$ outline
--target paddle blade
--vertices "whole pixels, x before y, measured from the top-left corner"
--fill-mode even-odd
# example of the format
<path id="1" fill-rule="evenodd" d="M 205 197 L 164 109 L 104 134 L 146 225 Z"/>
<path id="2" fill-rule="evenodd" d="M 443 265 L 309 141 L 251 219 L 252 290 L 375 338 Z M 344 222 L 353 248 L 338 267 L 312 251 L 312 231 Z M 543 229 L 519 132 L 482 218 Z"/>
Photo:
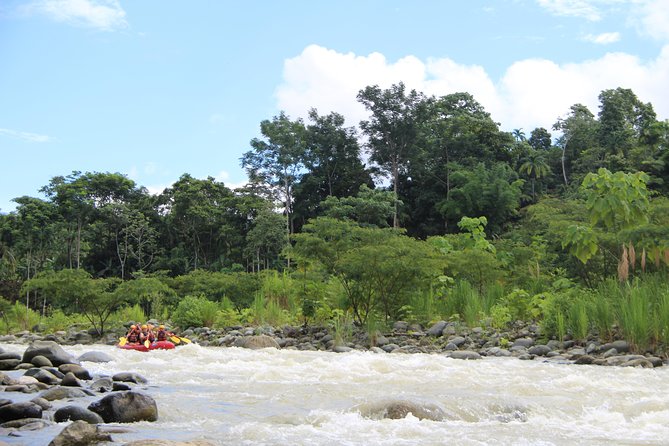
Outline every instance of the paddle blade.
<path id="1" fill-rule="evenodd" d="M 125 337 L 120 337 L 119 340 L 119 344 L 120 346 L 124 346 L 127 342 L 127 338 Z"/>
<path id="2" fill-rule="evenodd" d="M 176 336 L 171 336 L 170 339 L 174 344 L 178 344 L 182 341 Z"/>
<path id="3" fill-rule="evenodd" d="M 144 345 L 147 349 L 150 347 L 150 344 L 149 340 L 145 340 Z"/>
<path id="4" fill-rule="evenodd" d="M 192 342 L 190 339 L 182 337 L 180 337 L 180 340 L 185 343 L 188 344 Z"/>

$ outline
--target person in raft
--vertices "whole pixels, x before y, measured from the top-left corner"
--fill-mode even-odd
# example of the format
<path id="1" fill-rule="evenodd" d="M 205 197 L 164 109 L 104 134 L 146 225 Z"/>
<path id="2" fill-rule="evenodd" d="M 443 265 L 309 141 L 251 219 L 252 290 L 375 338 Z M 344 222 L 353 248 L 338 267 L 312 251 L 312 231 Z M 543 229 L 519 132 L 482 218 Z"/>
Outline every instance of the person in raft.
<path id="1" fill-rule="evenodd" d="M 175 335 L 166 329 L 164 325 L 160 325 L 157 332 L 156 336 L 156 340 L 160 342 L 161 341 L 166 341 L 170 338 L 169 337 Z"/>
<path id="2" fill-rule="evenodd" d="M 140 341 L 140 337 L 141 333 L 140 329 L 137 325 L 133 324 L 128 332 L 126 336 L 127 342 L 133 344 L 138 344 Z"/>
<path id="3" fill-rule="evenodd" d="M 141 326 L 140 340 L 141 344 L 148 340 L 152 344 L 155 340 L 155 336 L 153 332 L 149 327 L 149 326 L 145 324 Z"/>

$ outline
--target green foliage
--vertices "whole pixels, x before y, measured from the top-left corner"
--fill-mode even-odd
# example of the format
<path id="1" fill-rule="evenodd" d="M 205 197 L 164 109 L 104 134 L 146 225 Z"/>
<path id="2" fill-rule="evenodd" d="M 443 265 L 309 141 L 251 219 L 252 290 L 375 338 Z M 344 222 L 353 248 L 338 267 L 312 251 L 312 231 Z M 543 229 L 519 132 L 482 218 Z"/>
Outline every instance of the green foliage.
<path id="1" fill-rule="evenodd" d="M 219 304 L 211 301 L 202 296 L 194 296 L 190 295 L 181 300 L 172 314 L 171 319 L 176 325 L 183 329 L 190 327 L 214 327 L 219 309 Z"/>

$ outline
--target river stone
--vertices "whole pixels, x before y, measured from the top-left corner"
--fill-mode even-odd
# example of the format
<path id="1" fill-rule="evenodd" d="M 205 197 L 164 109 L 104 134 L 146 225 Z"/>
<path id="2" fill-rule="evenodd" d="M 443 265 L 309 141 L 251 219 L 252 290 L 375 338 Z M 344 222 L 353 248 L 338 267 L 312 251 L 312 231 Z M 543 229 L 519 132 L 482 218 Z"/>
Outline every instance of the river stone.
<path id="1" fill-rule="evenodd" d="M 410 414 L 419 419 L 425 419 L 433 421 L 442 421 L 447 417 L 442 409 L 437 406 L 432 404 L 418 403 L 410 401 L 388 401 L 374 404 L 360 406 L 358 409 L 363 417 L 374 419 L 404 419 Z"/>
<path id="2" fill-rule="evenodd" d="M 49 359 L 41 355 L 36 355 L 38 356 L 33 357 L 30 362 L 36 367 L 53 367 L 53 365 Z"/>
<path id="3" fill-rule="evenodd" d="M 15 429 L 22 432 L 27 431 L 33 431 L 42 429 L 53 424 L 50 421 L 42 419 L 36 418 L 25 418 L 23 419 L 13 420 L 8 422 L 2 423 L 1 427 L 8 429 Z"/>
<path id="4" fill-rule="evenodd" d="M 142 376 L 136 373 L 128 372 L 122 372 L 116 374 L 112 376 L 112 381 L 131 382 L 137 384 L 144 384 L 148 383 L 148 380 Z"/>
<path id="5" fill-rule="evenodd" d="M 606 350 L 602 356 L 604 357 L 602 358 L 608 358 L 614 356 L 615 356 L 619 353 L 618 352 L 615 348 L 608 348 L 610 349 Z"/>
<path id="6" fill-rule="evenodd" d="M 8 421 L 16 420 L 26 418 L 42 418 L 42 408 L 37 404 L 27 401 L 29 402 L 24 402 L 8 404 L 0 407 L 0 423 L 4 423 Z"/>
<path id="7" fill-rule="evenodd" d="M 454 351 L 458 350 L 458 346 L 451 342 L 448 342 L 446 346 L 444 347 L 444 351 Z"/>
<path id="8" fill-rule="evenodd" d="M 127 392 L 116 392 L 108 395 L 101 399 L 89 405 L 88 409 L 100 415 L 106 423 L 116 422 L 127 423 L 139 421 L 156 421 L 158 417 L 157 405 L 153 398 L 145 394 L 128 390 Z"/>
<path id="9" fill-rule="evenodd" d="M 0 385 L 7 385 L 13 383 L 14 381 L 9 375 L 3 372 L 0 372 Z"/>
<path id="10" fill-rule="evenodd" d="M 438 337 L 442 336 L 443 332 L 443 331 L 447 325 L 447 321 L 441 320 L 432 325 L 427 331 L 427 335 L 431 336 Z"/>
<path id="11" fill-rule="evenodd" d="M 628 342 L 623 340 L 619 340 L 609 343 L 605 344 L 600 348 L 603 350 L 607 350 L 611 348 L 615 348 L 616 349 L 618 353 L 624 353 L 629 352 L 630 348 L 630 346 Z"/>
<path id="12" fill-rule="evenodd" d="M 400 348 L 399 345 L 398 345 L 394 343 L 389 343 L 391 344 L 387 344 L 381 347 L 385 352 L 389 353 Z"/>
<path id="13" fill-rule="evenodd" d="M 596 359 L 589 355 L 585 354 L 578 356 L 578 358 L 574 361 L 574 365 L 575 364 L 583 365 L 592 364 L 594 361 Z"/>
<path id="14" fill-rule="evenodd" d="M 458 347 L 459 347 L 466 342 L 465 338 L 461 336 L 455 336 L 450 339 L 449 338 L 449 343 L 451 343 Z"/>
<path id="15" fill-rule="evenodd" d="M 17 359 L 3 359 L 1 360 L 0 361 L 0 370 L 14 370 L 21 362 L 21 360 Z"/>
<path id="16" fill-rule="evenodd" d="M 88 423 L 82 420 L 77 420 L 64 428 L 49 444 L 48 446 L 86 446 L 100 443 L 101 442 L 112 442 L 111 435 L 100 432 L 97 426 Z"/>
<path id="17" fill-rule="evenodd" d="M 75 361 L 68 353 L 64 351 L 60 345 L 53 341 L 48 341 L 38 340 L 32 342 L 23 355 L 22 362 L 31 362 L 32 358 L 39 355 L 43 356 L 49 359 L 54 366 L 59 366 L 68 363 L 74 363 Z"/>
<path id="18" fill-rule="evenodd" d="M 25 372 L 25 376 L 33 377 L 38 381 L 46 384 L 53 385 L 57 384 L 61 381 L 59 378 L 49 371 L 44 369 L 38 368 L 31 368 Z"/>
<path id="19" fill-rule="evenodd" d="M 82 389 L 74 387 L 69 387 L 55 386 L 42 392 L 40 396 L 48 401 L 52 401 L 64 399 L 75 398 L 80 398 L 85 397 L 91 394 Z"/>
<path id="20" fill-rule="evenodd" d="M 85 362 L 103 363 L 110 362 L 114 360 L 111 356 L 104 352 L 100 351 L 90 351 L 84 353 L 77 358 L 77 361 L 82 362 L 87 361 Z"/>
<path id="21" fill-rule="evenodd" d="M 634 367 L 649 368 L 653 368 L 654 366 L 653 365 L 648 359 L 644 358 L 639 358 L 637 359 L 633 359 L 620 364 L 621 367 Z"/>
<path id="22" fill-rule="evenodd" d="M 512 347 L 518 347 L 518 346 L 526 348 L 532 347 L 534 344 L 534 340 L 531 338 L 518 338 L 513 342 Z"/>
<path id="23" fill-rule="evenodd" d="M 63 364 L 57 369 L 62 373 L 66 374 L 69 372 L 75 375 L 77 379 L 87 380 L 91 380 L 92 376 L 88 370 L 79 365 L 75 364 Z"/>
<path id="24" fill-rule="evenodd" d="M 241 337 L 237 338 L 233 344 L 233 346 L 238 347 L 252 349 L 273 348 L 280 349 L 279 345 L 275 339 L 269 336 L 265 335 L 258 335 L 254 336 L 249 336 Z"/>
<path id="25" fill-rule="evenodd" d="M 62 386 L 73 387 L 83 387 L 81 383 L 77 377 L 71 372 L 68 372 L 61 381 L 60 385 Z"/>
<path id="26" fill-rule="evenodd" d="M 539 356 L 545 356 L 552 351 L 551 350 L 547 345 L 536 345 L 529 348 L 528 353 L 532 355 Z"/>
<path id="27" fill-rule="evenodd" d="M 606 358 L 606 365 L 613 366 L 619 366 L 627 362 L 634 360 L 647 359 L 642 355 L 625 355 L 621 356 L 615 356 Z"/>
<path id="28" fill-rule="evenodd" d="M 204 440 L 185 441 L 183 442 L 179 441 L 165 440 L 153 440 L 149 439 L 147 440 L 139 440 L 126 443 L 122 446 L 214 446 L 214 444 L 208 441 Z"/>
<path id="29" fill-rule="evenodd" d="M 54 414 L 54 421 L 60 423 L 60 422 L 81 420 L 91 424 L 100 424 L 104 422 L 101 416 L 83 407 L 74 405 L 70 405 L 59 408 Z"/>
<path id="30" fill-rule="evenodd" d="M 103 393 L 112 391 L 113 386 L 113 382 L 111 378 L 107 377 L 103 377 L 96 380 L 89 386 L 90 390 L 95 391 L 93 392 Z"/>
<path id="31" fill-rule="evenodd" d="M 47 410 L 51 409 L 52 405 L 49 401 L 43 398 L 39 397 L 36 397 L 30 400 L 30 401 L 40 406 L 43 410 Z"/>
<path id="32" fill-rule="evenodd" d="M 353 349 L 347 346 L 341 345 L 336 345 L 332 350 L 333 352 L 338 353 L 343 353 L 352 351 Z"/>
<path id="33" fill-rule="evenodd" d="M 507 357 L 511 356 L 511 352 L 508 350 L 503 348 L 497 347 L 493 347 L 488 350 L 487 354 L 490 356 L 503 357 Z"/>
<path id="34" fill-rule="evenodd" d="M 112 383 L 112 391 L 122 391 L 131 390 L 131 386 L 124 382 L 120 382 L 116 381 Z"/>
<path id="35" fill-rule="evenodd" d="M 450 357 L 456 359 L 470 360 L 474 360 L 481 359 L 481 355 L 478 353 L 474 351 L 463 350 L 461 351 L 455 351 L 450 353 Z"/>
<path id="36" fill-rule="evenodd" d="M 19 360 L 23 357 L 20 354 L 11 352 L 3 352 L 1 353 L 0 354 L 0 360 L 11 359 L 15 359 Z"/>

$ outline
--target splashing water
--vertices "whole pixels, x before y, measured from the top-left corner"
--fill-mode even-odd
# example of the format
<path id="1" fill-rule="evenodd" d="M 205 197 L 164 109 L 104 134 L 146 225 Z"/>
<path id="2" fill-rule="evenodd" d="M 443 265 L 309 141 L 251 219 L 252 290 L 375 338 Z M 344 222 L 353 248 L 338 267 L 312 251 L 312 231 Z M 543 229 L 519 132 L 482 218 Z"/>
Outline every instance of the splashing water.
<path id="1" fill-rule="evenodd" d="M 494 444 L 517 445 L 572 445 L 577 444 L 652 445 L 666 444 L 669 433 L 669 368 L 648 369 L 566 365 L 504 358 L 488 358 L 477 361 L 454 360 L 440 355 L 414 354 L 378 354 L 367 352 L 334 353 L 268 349 L 258 350 L 206 347 L 190 344 L 171 351 L 133 352 L 100 345 L 64 347 L 75 356 L 90 350 L 101 350 L 115 358 L 111 363 L 82 363 L 92 374 L 109 375 L 122 371 L 137 372 L 150 381 L 142 390 L 157 400 L 160 421 L 127 424 L 128 433 L 112 433 L 115 445 L 142 439 L 166 439 L 180 441 L 205 440 L 217 445 L 471 445 Z M 46 445 L 66 424 L 60 424 L 37 432 L 22 432 L 20 437 L 0 437 L 9 444 Z M 22 352 L 26 346 L 2 345 L 6 350 Z"/>

